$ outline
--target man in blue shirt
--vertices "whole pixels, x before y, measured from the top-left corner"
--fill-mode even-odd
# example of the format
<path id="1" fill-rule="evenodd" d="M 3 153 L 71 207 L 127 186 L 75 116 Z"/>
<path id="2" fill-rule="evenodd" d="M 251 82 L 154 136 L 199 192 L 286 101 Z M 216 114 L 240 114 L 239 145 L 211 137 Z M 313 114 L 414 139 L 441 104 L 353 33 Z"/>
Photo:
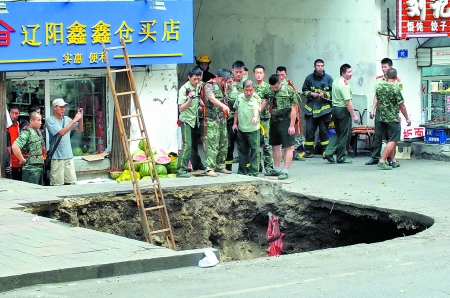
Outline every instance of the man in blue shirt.
<path id="1" fill-rule="evenodd" d="M 75 129 L 80 132 L 83 130 L 83 125 L 82 112 L 79 110 L 72 120 L 70 117 L 64 116 L 67 103 L 62 98 L 58 98 L 52 102 L 53 114 L 46 121 L 47 128 L 50 141 L 50 149 L 55 145 L 56 139 L 55 135 L 61 136 L 61 140 L 51 160 L 50 181 L 50 185 L 55 185 L 72 184 L 76 182 L 76 177 L 75 168 L 73 160 L 73 155 L 70 138 L 70 131 Z"/>

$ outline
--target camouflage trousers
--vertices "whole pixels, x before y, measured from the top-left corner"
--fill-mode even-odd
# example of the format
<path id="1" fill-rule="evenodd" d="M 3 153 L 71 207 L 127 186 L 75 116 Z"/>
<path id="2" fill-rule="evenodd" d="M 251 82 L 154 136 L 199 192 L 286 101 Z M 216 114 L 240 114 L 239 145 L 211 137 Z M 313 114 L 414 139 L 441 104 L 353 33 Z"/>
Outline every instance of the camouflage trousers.
<path id="1" fill-rule="evenodd" d="M 217 168 L 221 169 L 225 168 L 225 162 L 227 154 L 228 148 L 227 123 L 227 119 L 221 119 L 217 120 L 206 120 L 206 136 L 205 140 L 206 154 L 206 170 L 214 170 Z"/>
<path id="2" fill-rule="evenodd" d="M 270 121 L 270 119 L 264 120 L 261 119 L 260 122 L 263 127 L 264 127 L 265 133 L 261 138 L 262 144 L 261 160 L 263 164 L 265 172 L 269 172 L 269 171 L 273 170 L 273 156 L 272 147 L 269 143 Z"/>
<path id="3" fill-rule="evenodd" d="M 22 169 L 22 181 L 30 183 L 38 184 L 42 185 L 42 181 L 43 165 L 25 165 Z"/>

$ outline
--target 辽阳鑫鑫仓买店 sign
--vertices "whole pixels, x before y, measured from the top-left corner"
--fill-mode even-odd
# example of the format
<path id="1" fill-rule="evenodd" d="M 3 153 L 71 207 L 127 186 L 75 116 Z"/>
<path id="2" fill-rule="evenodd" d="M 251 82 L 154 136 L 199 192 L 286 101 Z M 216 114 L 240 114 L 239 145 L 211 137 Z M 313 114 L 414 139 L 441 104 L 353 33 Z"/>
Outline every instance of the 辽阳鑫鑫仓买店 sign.
<path id="1" fill-rule="evenodd" d="M 126 43 L 131 65 L 169 64 L 192 63 L 193 57 L 193 0 L 164 1 L 166 10 L 151 9 L 152 1 L 131 1 L 77 2 L 7 2 L 7 13 L 0 14 L 0 71 L 40 70 L 106 67 L 101 43 L 104 42 L 107 47 L 120 45 L 121 37 Z M 123 51 L 109 51 L 109 60 L 111 67 L 124 65 Z"/>

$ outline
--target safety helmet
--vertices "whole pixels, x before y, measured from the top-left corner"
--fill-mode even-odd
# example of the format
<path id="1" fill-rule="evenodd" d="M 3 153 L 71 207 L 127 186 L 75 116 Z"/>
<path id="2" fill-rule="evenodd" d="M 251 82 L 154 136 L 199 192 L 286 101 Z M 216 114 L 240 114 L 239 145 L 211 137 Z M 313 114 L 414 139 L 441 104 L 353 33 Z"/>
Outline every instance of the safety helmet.
<path id="1" fill-rule="evenodd" d="M 199 63 L 211 63 L 211 61 L 208 55 L 204 54 L 202 54 L 197 61 Z"/>

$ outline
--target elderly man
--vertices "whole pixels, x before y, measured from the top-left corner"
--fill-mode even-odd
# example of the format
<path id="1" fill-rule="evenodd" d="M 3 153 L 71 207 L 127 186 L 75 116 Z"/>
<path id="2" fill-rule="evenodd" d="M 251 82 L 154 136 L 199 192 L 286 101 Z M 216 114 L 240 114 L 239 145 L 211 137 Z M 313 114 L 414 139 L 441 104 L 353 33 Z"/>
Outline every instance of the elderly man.
<path id="1" fill-rule="evenodd" d="M 398 162 L 395 158 L 395 149 L 398 141 L 400 140 L 401 128 L 399 121 L 399 112 L 401 111 L 406 120 L 408 126 L 412 125 L 409 118 L 400 89 L 396 84 L 397 72 L 393 67 L 386 71 L 386 82 L 378 85 L 376 91 L 376 99 L 378 103 L 377 113 L 379 113 L 380 126 L 383 139 L 387 140 L 386 146 L 377 166 L 383 170 L 391 170 L 400 166 Z M 392 166 L 386 161 L 389 156 L 392 161 Z"/>
<path id="2" fill-rule="evenodd" d="M 254 93 L 254 82 L 248 79 L 243 84 L 243 93 L 239 94 L 234 104 L 235 113 L 234 118 L 233 131 L 237 131 L 237 140 L 239 155 L 239 165 L 238 174 L 257 176 L 259 171 L 259 149 L 260 145 L 259 118 L 259 112 L 261 99 L 258 95 Z M 249 169 L 247 169 L 247 158 L 250 165 Z"/>

